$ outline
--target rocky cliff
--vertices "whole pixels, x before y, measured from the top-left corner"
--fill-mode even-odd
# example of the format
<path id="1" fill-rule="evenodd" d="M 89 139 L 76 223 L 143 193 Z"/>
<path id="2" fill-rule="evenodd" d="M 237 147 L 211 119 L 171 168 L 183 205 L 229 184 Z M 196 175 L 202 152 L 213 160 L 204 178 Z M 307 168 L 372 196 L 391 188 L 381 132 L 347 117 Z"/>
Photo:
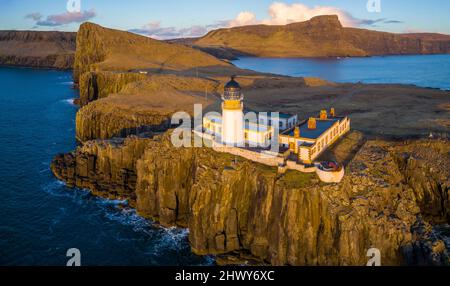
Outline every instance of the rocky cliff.
<path id="1" fill-rule="evenodd" d="M 206 53 L 187 47 L 183 45 L 173 44 L 126 32 L 105 28 L 95 24 L 89 23 L 85 23 L 81 25 L 77 35 L 77 47 L 74 66 L 74 80 L 78 83 L 82 75 L 87 72 L 100 71 L 116 71 L 127 72 L 133 70 L 145 70 L 155 73 L 159 73 L 165 70 L 186 70 L 197 67 L 218 66 L 231 66 Z"/>
<path id="2" fill-rule="evenodd" d="M 47 32 L 25 31 L 0 31 L 0 65 L 23 66 L 39 68 L 71 69 L 73 65 L 76 42 L 76 33 L 62 32 Z"/>
<path id="3" fill-rule="evenodd" d="M 78 140 L 83 141 L 95 139 L 107 139 L 118 136 L 123 137 L 148 131 L 166 131 L 171 125 L 171 118 L 173 114 L 180 111 L 193 115 L 194 104 L 201 104 L 206 107 L 214 103 L 218 97 L 214 96 L 220 84 L 214 80 L 166 75 L 141 76 L 140 74 L 124 74 L 99 72 L 95 73 L 96 83 L 103 83 L 98 89 L 92 88 L 96 86 L 90 85 L 88 94 L 102 96 L 82 96 L 82 102 L 101 97 L 97 100 L 91 102 L 80 109 L 76 116 L 76 135 Z M 121 90 L 117 93 L 109 94 L 104 90 Z M 209 90 L 210 97 L 205 99 L 204 94 L 205 90 Z M 94 74 L 90 73 L 84 75 L 89 76 Z"/>
<path id="4" fill-rule="evenodd" d="M 214 30 L 203 37 L 194 41 L 190 44 L 206 51 L 211 50 L 227 50 L 231 53 L 270 57 L 302 57 L 361 56 L 409 54 L 437 54 L 450 52 L 450 36 L 439 34 L 397 34 L 353 28 L 347 28 L 342 26 L 336 15 L 314 17 L 308 21 L 279 26 L 256 25 Z"/>
<path id="5" fill-rule="evenodd" d="M 119 138 L 105 142 L 101 141 L 94 141 L 88 142 L 78 149 L 75 153 L 62 154 L 56 157 L 52 165 L 52 169 L 54 173 L 59 179 L 64 180 L 69 187 L 76 187 L 85 188 L 97 195 L 114 199 L 130 199 L 131 203 L 135 202 L 136 170 L 136 163 L 138 159 L 142 157 L 144 150 L 151 139 L 146 139 L 152 134 L 145 134 L 138 138 L 133 136 L 126 139 Z"/>
<path id="6" fill-rule="evenodd" d="M 119 92 L 130 83 L 146 79 L 146 75 L 141 74 L 137 73 L 125 73 L 102 71 L 104 72 L 87 72 L 81 75 L 79 83 L 79 98 L 77 102 L 80 106 L 84 106 L 91 102 L 99 99 L 104 98 L 111 94 L 114 94 Z"/>
<path id="7" fill-rule="evenodd" d="M 274 169 L 225 154 L 220 154 L 206 148 L 173 148 L 168 134 L 150 139 L 133 137 L 125 140 L 93 141 L 85 144 L 73 153 L 58 156 L 52 164 L 52 169 L 56 176 L 74 186 L 88 188 L 103 196 L 128 198 L 142 216 L 151 218 L 167 226 L 178 225 L 190 228 L 190 241 L 194 252 L 198 254 L 219 254 L 239 250 L 248 250 L 254 257 L 276 265 L 364 265 L 367 260 L 366 251 L 373 246 L 381 249 L 383 265 L 397 265 L 408 262 L 416 263 L 418 257 L 422 257 L 421 263 L 434 264 L 448 264 L 448 254 L 445 248 L 440 247 L 444 242 L 432 234 L 431 222 L 437 220 L 448 222 L 449 174 L 445 167 L 430 169 L 436 158 L 446 166 L 450 163 L 448 141 L 426 140 L 402 143 L 379 141 L 367 141 L 348 163 L 346 179 L 341 184 L 329 185 L 321 184 L 314 175 L 289 172 L 282 176 Z"/>
<path id="8" fill-rule="evenodd" d="M 139 213 L 166 226 L 181 226 L 190 228 L 190 241 L 194 252 L 200 254 L 217 254 L 246 251 L 259 260 L 278 265 L 363 265 L 367 261 L 366 250 L 371 247 L 380 248 L 384 265 L 398 265 L 403 263 L 432 264 L 448 264 L 447 243 L 434 233 L 432 224 L 448 222 L 448 183 L 449 143 L 442 140 L 422 140 L 403 143 L 372 140 L 366 143 L 358 133 L 351 133 L 325 155 L 347 163 L 347 176 L 341 184 L 323 185 L 315 176 L 292 171 L 280 176 L 274 169 L 225 154 L 219 154 L 207 148 L 174 148 L 170 141 L 170 118 L 173 113 L 181 111 L 191 114 L 195 102 L 212 109 L 219 106 L 220 92 L 229 72 L 238 72 L 246 97 L 246 106 L 258 111 L 285 110 L 306 117 L 317 112 L 318 105 L 329 109 L 331 104 L 351 115 L 358 129 L 371 131 L 377 134 L 390 134 L 393 130 L 401 135 L 448 131 L 446 92 L 391 85 L 341 85 L 298 78 L 288 78 L 254 73 L 250 75 L 199 51 L 100 27 L 90 23 L 82 25 L 77 39 L 79 48 L 75 61 L 74 76 L 80 87 L 80 108 L 76 120 L 76 136 L 83 144 L 72 153 L 57 155 L 51 166 L 53 173 L 70 186 L 90 189 L 97 195 L 113 198 L 128 199 L 131 207 L 136 207 Z"/>

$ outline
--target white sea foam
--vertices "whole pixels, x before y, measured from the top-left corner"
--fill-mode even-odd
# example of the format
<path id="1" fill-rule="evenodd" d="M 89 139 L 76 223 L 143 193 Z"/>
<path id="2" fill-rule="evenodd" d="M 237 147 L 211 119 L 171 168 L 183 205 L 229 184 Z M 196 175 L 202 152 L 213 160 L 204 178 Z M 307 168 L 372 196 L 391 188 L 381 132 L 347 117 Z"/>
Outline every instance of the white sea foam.
<path id="1" fill-rule="evenodd" d="M 73 106 L 75 106 L 74 101 L 76 99 L 72 98 L 71 99 L 67 99 L 61 100 L 64 102 Z"/>
<path id="2" fill-rule="evenodd" d="M 66 197 L 70 199 L 74 202 L 79 205 L 85 204 L 88 198 L 93 199 L 95 203 L 99 208 L 100 213 L 94 214 L 102 216 L 110 220 L 125 226 L 129 226 L 135 232 L 148 237 L 149 244 L 148 249 L 144 252 L 150 256 L 154 256 L 158 257 L 167 255 L 168 252 L 178 253 L 183 252 L 190 251 L 188 242 L 189 230 L 180 228 L 173 227 L 167 228 L 157 225 L 152 221 L 144 218 L 138 215 L 136 210 L 129 207 L 127 200 L 110 200 L 96 197 L 92 197 L 88 191 L 76 189 L 69 192 L 62 181 L 55 181 L 44 187 L 44 190 L 51 195 L 59 197 Z M 139 237 L 135 238 L 124 237 L 118 233 L 115 239 L 124 242 L 132 240 L 139 239 Z M 201 261 L 202 265 L 210 265 L 214 264 L 214 257 L 210 256 Z M 52 228 L 53 224 L 48 227 Z"/>

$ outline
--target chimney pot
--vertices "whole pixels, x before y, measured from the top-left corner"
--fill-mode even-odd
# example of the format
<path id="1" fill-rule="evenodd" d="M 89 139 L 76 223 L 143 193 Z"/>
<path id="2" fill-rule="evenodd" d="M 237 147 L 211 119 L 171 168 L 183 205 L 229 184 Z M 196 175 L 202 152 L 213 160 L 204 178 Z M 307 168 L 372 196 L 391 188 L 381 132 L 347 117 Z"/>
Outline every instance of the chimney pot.
<path id="1" fill-rule="evenodd" d="M 316 119 L 314 118 L 310 118 L 308 122 L 308 129 L 313 130 L 315 130 L 317 127 Z"/>
<path id="2" fill-rule="evenodd" d="M 294 137 L 296 138 L 300 138 L 300 134 L 301 136 L 300 131 L 300 127 L 296 127 L 294 131 Z"/>

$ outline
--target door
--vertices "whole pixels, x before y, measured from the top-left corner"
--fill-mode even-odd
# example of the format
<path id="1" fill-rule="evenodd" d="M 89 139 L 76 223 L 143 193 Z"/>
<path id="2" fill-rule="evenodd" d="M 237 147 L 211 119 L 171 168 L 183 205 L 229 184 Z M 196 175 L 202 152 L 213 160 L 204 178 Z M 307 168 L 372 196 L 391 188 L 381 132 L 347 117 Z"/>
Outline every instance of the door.
<path id="1" fill-rule="evenodd" d="M 295 142 L 291 142 L 290 141 L 289 146 L 290 151 L 295 153 L 296 152 L 295 147 Z"/>

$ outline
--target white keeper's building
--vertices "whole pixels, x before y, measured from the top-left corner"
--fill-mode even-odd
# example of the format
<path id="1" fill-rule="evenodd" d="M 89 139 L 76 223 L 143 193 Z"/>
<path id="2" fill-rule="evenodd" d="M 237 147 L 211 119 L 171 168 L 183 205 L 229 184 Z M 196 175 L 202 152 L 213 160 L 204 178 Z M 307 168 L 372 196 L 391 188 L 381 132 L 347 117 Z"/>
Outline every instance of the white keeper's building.
<path id="1" fill-rule="evenodd" d="M 240 86 L 233 76 L 225 86 L 222 98 L 222 114 L 206 115 L 203 119 L 203 132 L 212 136 L 214 140 L 222 144 L 242 148 L 260 146 L 263 148 L 269 148 L 274 143 L 279 144 L 282 150 L 288 150 L 293 154 L 298 155 L 298 163 L 305 164 L 313 164 L 316 158 L 341 137 L 350 130 L 350 118 L 337 116 L 333 107 L 328 115 L 327 110 L 322 110 L 319 117 L 312 117 L 299 123 L 298 115 L 292 115 L 279 112 L 278 117 L 273 115 L 273 113 L 258 113 L 256 120 L 250 121 L 244 113 L 244 96 Z"/>

